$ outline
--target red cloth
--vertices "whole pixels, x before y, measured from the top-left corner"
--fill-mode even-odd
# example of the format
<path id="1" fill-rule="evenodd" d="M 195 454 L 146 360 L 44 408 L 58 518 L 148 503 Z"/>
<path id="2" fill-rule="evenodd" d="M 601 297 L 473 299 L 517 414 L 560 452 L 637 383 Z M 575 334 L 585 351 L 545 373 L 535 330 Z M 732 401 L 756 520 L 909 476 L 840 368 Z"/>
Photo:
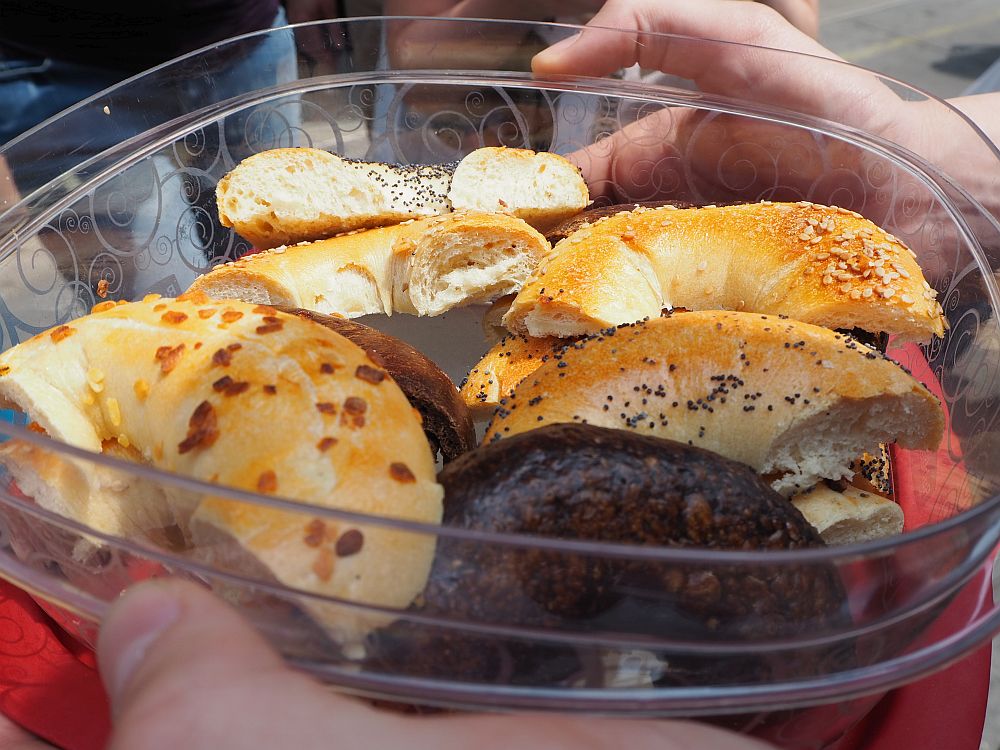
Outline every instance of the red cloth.
<path id="1" fill-rule="evenodd" d="M 27 594 L 7 582 L 0 580 L 0 712 L 21 726 L 57 746 L 69 750 L 98 750 L 104 746 L 110 727 L 107 699 L 94 664 L 93 654 L 68 636 L 47 616 Z"/>
<path id="2" fill-rule="evenodd" d="M 91 653 L 67 636 L 25 593 L 0 579 L 0 712 L 22 726 L 65 750 L 97 750 L 103 747 L 110 727 L 107 702 Z M 846 738 L 836 745 L 836 750 L 908 750 L 912 748 L 948 748 L 952 750 L 979 750 L 989 686 L 991 648 L 988 643 L 959 662 L 934 675 L 889 693 Z M 933 460 L 915 453 L 894 458 L 897 497 L 902 500 L 909 521 L 928 522 L 953 514 L 957 509 L 948 504 L 950 497 L 960 497 L 965 478 L 958 463 L 957 446 L 945 444 Z M 972 611 L 984 611 L 991 606 L 990 582 L 985 572 L 964 589 L 926 636 L 932 639 L 935 632 L 947 632 L 957 622 L 967 621 Z M 893 353 L 940 396 L 935 379 L 916 347 Z M 924 498 L 921 493 L 928 487 L 935 488 L 934 498 Z M 940 490 L 944 486 L 957 488 L 953 495 Z"/>

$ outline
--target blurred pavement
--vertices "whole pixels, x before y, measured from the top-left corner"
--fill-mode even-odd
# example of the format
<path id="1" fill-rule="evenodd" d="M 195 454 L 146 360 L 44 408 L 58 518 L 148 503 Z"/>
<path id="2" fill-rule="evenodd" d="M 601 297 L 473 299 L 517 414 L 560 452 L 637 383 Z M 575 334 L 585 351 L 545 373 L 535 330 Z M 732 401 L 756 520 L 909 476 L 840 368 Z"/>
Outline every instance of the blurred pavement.
<path id="1" fill-rule="evenodd" d="M 821 16 L 820 41 L 848 61 L 884 73 L 941 97 L 958 96 L 992 63 L 1000 57 L 1000 2 L 996 0 L 881 0 L 820 0 Z"/>

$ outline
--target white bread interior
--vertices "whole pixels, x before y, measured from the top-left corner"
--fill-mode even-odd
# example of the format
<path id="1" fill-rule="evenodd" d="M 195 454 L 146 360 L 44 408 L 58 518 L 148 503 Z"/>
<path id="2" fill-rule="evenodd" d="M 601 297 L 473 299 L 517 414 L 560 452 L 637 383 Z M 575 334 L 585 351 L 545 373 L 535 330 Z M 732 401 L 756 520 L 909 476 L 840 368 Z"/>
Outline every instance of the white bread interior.
<path id="1" fill-rule="evenodd" d="M 827 544 L 834 545 L 857 544 L 902 533 L 904 523 L 904 515 L 901 507 L 896 503 L 877 494 L 849 486 L 840 492 L 823 483 L 808 492 L 794 497 L 790 500 L 816 529 Z"/>
<path id="2" fill-rule="evenodd" d="M 521 149 L 492 147 L 475 150 L 456 165 L 395 165 L 348 160 L 322 150 L 311 148 L 280 148 L 250 156 L 218 182 L 216 196 L 220 221 L 261 249 L 326 238 L 348 231 L 394 224 L 406 220 L 465 210 L 496 211 L 519 217 L 542 230 L 582 210 L 589 203 L 589 192 L 578 169 L 561 156 Z"/>
<path id="3" fill-rule="evenodd" d="M 466 211 L 343 235 L 322 241 L 272 249 L 218 267 L 195 280 L 190 289 L 218 299 L 229 298 L 264 304 L 281 304 L 350 317 L 378 313 L 390 315 L 399 312 L 421 315 L 438 315 L 455 307 L 486 302 L 518 290 L 549 247 L 543 236 L 521 219 L 502 214 Z"/>
<path id="4" fill-rule="evenodd" d="M 322 150 L 310 148 L 284 148 L 266 151 L 247 158 L 217 184 L 217 201 L 220 223 L 232 228 L 259 249 L 327 237 L 350 230 L 396 223 L 407 219 L 444 213 L 451 209 L 446 196 L 451 180 L 451 168 L 447 166 L 407 166 L 351 161 Z"/>
<path id="5" fill-rule="evenodd" d="M 448 196 L 453 210 L 478 210 L 508 213 L 523 219 L 534 227 L 543 231 L 578 213 L 588 205 L 590 198 L 588 189 L 579 170 L 563 157 L 549 153 L 501 147 L 485 147 L 471 153 L 461 160 L 455 170 Z"/>

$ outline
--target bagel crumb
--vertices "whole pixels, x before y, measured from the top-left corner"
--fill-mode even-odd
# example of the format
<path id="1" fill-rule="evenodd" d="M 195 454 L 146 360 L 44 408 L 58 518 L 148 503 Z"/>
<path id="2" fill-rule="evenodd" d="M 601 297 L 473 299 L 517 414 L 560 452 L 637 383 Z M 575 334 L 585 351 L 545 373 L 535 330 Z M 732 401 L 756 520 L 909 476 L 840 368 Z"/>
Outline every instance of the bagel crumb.
<path id="1" fill-rule="evenodd" d="M 196 408 L 189 421 L 188 433 L 184 440 L 178 444 L 178 453 L 185 454 L 196 448 L 206 448 L 215 443 L 219 435 L 216 413 L 211 403 L 203 400 Z"/>
<path id="2" fill-rule="evenodd" d="M 332 403 L 328 402 L 317 402 L 315 405 L 316 409 L 321 413 L 326 414 L 336 414 L 336 405 Z"/>
<path id="3" fill-rule="evenodd" d="M 375 385 L 380 384 L 385 378 L 387 374 L 383 371 L 363 364 L 356 367 L 355 376 L 360 379 Z"/>
<path id="4" fill-rule="evenodd" d="M 161 317 L 161 321 L 174 325 L 182 323 L 188 318 L 187 314 L 176 310 L 171 310 L 164 313 Z"/>
<path id="5" fill-rule="evenodd" d="M 109 397 L 106 402 L 109 418 L 113 426 L 117 427 L 121 425 L 121 413 L 118 400 L 112 397 Z"/>
<path id="6" fill-rule="evenodd" d="M 341 416 L 341 424 L 359 429 L 365 425 L 365 414 L 367 410 L 367 404 L 365 400 L 359 397 L 352 396 L 345 399 L 343 406 L 343 412 Z"/>
<path id="7" fill-rule="evenodd" d="M 116 439 L 120 446 L 124 448 L 129 448 L 131 444 L 129 437 L 124 433 L 120 433 Z"/>
<path id="8" fill-rule="evenodd" d="M 316 446 L 319 451 L 324 452 L 338 443 L 338 439 L 333 437 L 326 436 L 319 440 Z"/>
<path id="9" fill-rule="evenodd" d="M 272 316 L 266 316 L 263 318 L 264 324 L 256 328 L 256 333 L 259 335 L 263 335 L 283 330 L 283 323 L 279 318 Z"/>

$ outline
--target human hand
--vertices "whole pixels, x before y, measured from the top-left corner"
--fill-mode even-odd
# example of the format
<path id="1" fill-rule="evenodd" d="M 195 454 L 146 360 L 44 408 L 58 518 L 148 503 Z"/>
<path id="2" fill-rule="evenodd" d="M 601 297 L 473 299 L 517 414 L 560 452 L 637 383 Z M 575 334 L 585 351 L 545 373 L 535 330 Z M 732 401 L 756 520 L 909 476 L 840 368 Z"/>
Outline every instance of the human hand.
<path id="1" fill-rule="evenodd" d="M 338 51 L 344 49 L 349 45 L 345 29 L 339 24 L 313 24 L 297 30 L 296 34 L 298 46 L 303 56 L 315 62 L 328 58 L 331 51 Z M 339 4 L 337 0 L 283 0 L 288 22 L 294 24 L 316 21 L 338 19 L 340 14 Z"/>
<path id="2" fill-rule="evenodd" d="M 583 32 L 536 55 L 532 69 L 539 75 L 569 74 L 599 76 L 636 64 L 691 79 L 701 91 L 720 97 L 754 101 L 765 115 L 769 107 L 813 116 L 870 132 L 901 144 L 911 142 L 912 117 L 904 115 L 905 102 L 870 74 L 836 62 L 840 59 L 783 19 L 777 12 L 756 2 L 690 0 L 610 0 Z M 819 202 L 834 202 L 878 215 L 875 192 L 866 190 L 861 178 L 867 168 L 864 151 L 837 139 L 818 136 L 807 129 L 739 115 L 731 115 L 696 106 L 665 108 L 575 155 L 594 193 L 621 202 L 669 197 L 703 202 L 715 200 L 799 199 L 806 196 Z M 777 49 L 802 53 L 794 59 Z M 679 35 L 675 37 L 654 36 L 649 31 Z M 637 29 L 634 34 L 604 29 Z M 703 38 L 738 44 L 705 43 Z"/>
<path id="3" fill-rule="evenodd" d="M 683 722 L 599 720 L 565 716 L 460 716 L 410 717 L 377 709 L 361 701 L 336 694 L 285 665 L 277 653 L 231 608 L 206 591 L 186 582 L 159 580 L 134 586 L 113 606 L 101 630 L 97 649 L 101 673 L 110 697 L 114 727 L 109 750 L 149 750 L 294 747 L 303 750 L 330 748 L 406 747 L 410 750 L 533 748 L 577 750 L 626 747 L 662 750 L 697 747 L 715 750 L 764 750 L 767 746 L 755 740 L 697 724 Z M 34 740 L 9 723 L 0 722 L 0 750 L 53 750 L 43 742 Z"/>

